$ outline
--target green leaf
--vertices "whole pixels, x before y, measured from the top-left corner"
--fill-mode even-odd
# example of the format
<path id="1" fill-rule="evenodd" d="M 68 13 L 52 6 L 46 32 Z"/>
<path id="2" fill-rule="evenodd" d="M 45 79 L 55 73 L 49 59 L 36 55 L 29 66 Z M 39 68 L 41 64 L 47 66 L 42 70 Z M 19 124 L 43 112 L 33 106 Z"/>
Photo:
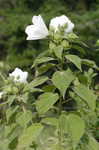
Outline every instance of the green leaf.
<path id="1" fill-rule="evenodd" d="M 19 107 L 20 106 L 16 106 L 16 107 L 13 108 L 13 107 L 8 108 L 6 111 L 6 117 L 8 123 L 9 121 L 13 114 L 14 115 L 15 114 Z"/>
<path id="2" fill-rule="evenodd" d="M 28 99 L 28 92 L 33 92 L 31 93 L 39 92 L 43 92 L 43 90 L 39 88 L 36 88 L 32 87 L 32 83 L 30 86 L 30 84 L 24 87 L 23 91 L 25 94 L 24 93 L 23 98 L 23 100 L 25 96 L 25 98 L 24 102 L 26 102 Z M 27 97 L 26 98 L 26 96 L 27 96 Z"/>
<path id="3" fill-rule="evenodd" d="M 22 130 L 22 128 L 20 128 L 20 127 L 16 125 L 16 127 L 12 129 L 11 133 L 8 135 L 7 140 L 8 138 L 10 143 L 8 144 L 13 143 L 13 140 L 18 137 L 19 137 L 20 134 Z"/>
<path id="4" fill-rule="evenodd" d="M 72 33 L 70 33 L 66 36 L 70 39 L 78 39 L 79 38 L 76 34 Z"/>
<path id="5" fill-rule="evenodd" d="M 54 92 L 56 88 L 55 87 L 54 85 L 46 85 L 42 88 L 44 92 Z"/>
<path id="6" fill-rule="evenodd" d="M 89 88 L 82 84 L 79 84 L 78 86 L 74 88 L 74 92 L 80 97 L 88 104 L 89 108 L 93 110 L 94 111 L 96 107 L 96 101 L 97 97 L 93 92 L 93 91 L 89 89 Z"/>
<path id="7" fill-rule="evenodd" d="M 52 80 L 53 84 L 57 87 L 55 88 L 58 88 L 63 96 L 64 97 L 66 91 L 69 86 L 74 79 L 75 78 L 71 71 L 72 70 L 67 69 L 69 70 L 63 71 L 58 71 L 53 74 Z"/>
<path id="8" fill-rule="evenodd" d="M 43 90 L 39 88 L 34 88 L 30 90 L 32 93 L 39 92 L 43 92 Z"/>
<path id="9" fill-rule="evenodd" d="M 51 63 L 50 63 L 46 64 L 48 65 L 44 64 L 39 67 L 38 67 L 36 71 L 37 71 L 37 75 L 40 75 L 46 72 L 50 69 L 51 69 L 56 65 Z"/>
<path id="10" fill-rule="evenodd" d="M 89 136 L 89 140 L 88 147 L 90 150 L 99 150 L 99 143 L 91 136 Z"/>
<path id="11" fill-rule="evenodd" d="M 82 64 L 84 64 L 97 69 L 99 70 L 99 69 L 94 61 L 86 59 L 82 59 Z"/>
<path id="12" fill-rule="evenodd" d="M 70 61 L 81 71 L 82 71 L 81 66 L 81 61 L 80 57 L 79 57 L 75 55 L 66 55 L 66 58 Z"/>
<path id="13" fill-rule="evenodd" d="M 74 150 L 75 150 L 76 147 L 80 140 L 80 139 L 83 135 L 85 131 L 85 124 L 83 120 L 78 116 L 74 114 L 69 114 L 67 118 L 68 125 L 68 129 L 72 142 Z"/>
<path id="14" fill-rule="evenodd" d="M 8 99 L 8 103 L 10 107 L 15 100 L 16 96 L 17 95 L 9 95 Z"/>
<path id="15" fill-rule="evenodd" d="M 36 65 L 40 65 L 39 64 L 48 62 L 54 60 L 54 58 L 48 57 L 43 57 L 35 59 L 34 64 L 33 63 L 32 68 L 36 66 Z"/>
<path id="16" fill-rule="evenodd" d="M 52 118 L 51 116 L 50 118 L 46 118 L 42 119 L 42 123 L 49 125 L 56 126 L 58 126 L 58 119 L 54 117 Z"/>
<path id="17" fill-rule="evenodd" d="M 85 55 L 86 54 L 84 48 L 78 45 L 74 45 L 73 43 L 72 48 L 78 51 L 82 54 Z M 73 42 L 74 42 L 74 41 L 73 40 Z M 81 44 L 81 43 L 80 42 L 80 44 Z"/>
<path id="18" fill-rule="evenodd" d="M 30 111 L 27 111 L 23 112 L 18 113 L 17 117 L 16 115 L 16 121 L 20 126 L 25 127 L 26 127 L 28 123 L 32 120 L 32 112 Z"/>
<path id="19" fill-rule="evenodd" d="M 32 89 L 32 91 L 36 91 L 41 89 L 33 88 L 36 87 L 42 84 L 48 80 L 48 77 L 44 76 L 41 77 L 39 77 L 33 80 L 33 81 L 26 85 L 23 91 L 25 92 L 26 91 Z"/>
<path id="20" fill-rule="evenodd" d="M 60 44 L 60 46 L 54 48 L 54 52 L 57 58 L 62 59 L 62 56 L 63 48 Z"/>
<path id="21" fill-rule="evenodd" d="M 23 134 L 19 137 L 18 146 L 18 150 L 22 150 L 20 149 L 24 148 L 22 149 L 27 148 L 33 143 L 31 142 L 35 141 L 41 132 L 43 128 L 43 126 L 39 123 L 35 123 L 29 127 L 28 128 L 24 130 Z"/>
<path id="22" fill-rule="evenodd" d="M 31 82 L 31 86 L 34 87 L 38 86 L 42 84 L 48 80 L 48 77 L 42 76 L 43 77 L 39 77 L 35 79 Z"/>
<path id="23" fill-rule="evenodd" d="M 15 130 L 16 127 L 16 124 L 15 123 L 11 123 L 10 125 L 3 126 L 4 128 L 2 129 L 3 130 L 3 135 L 2 135 L 2 131 L 0 131 L 1 132 L 1 135 L 0 136 L 2 135 L 2 136 L 4 135 L 7 138 L 9 137 L 9 135 L 11 135 L 12 132 Z"/>
<path id="24" fill-rule="evenodd" d="M 59 97 L 58 98 L 58 94 L 54 94 L 50 92 L 47 92 L 45 93 L 41 95 L 40 95 L 39 99 L 36 103 L 36 108 L 39 114 L 43 114 L 47 112 L 50 108 L 53 108 L 51 107 L 55 104 Z"/>
<path id="25" fill-rule="evenodd" d="M 15 146 L 13 149 L 12 148 L 10 149 L 10 143 L 11 145 L 12 143 L 14 147 L 14 142 L 13 144 L 14 138 L 15 139 L 19 136 L 22 129 L 20 130 L 21 129 L 17 126 L 16 125 L 15 123 L 10 123 L 12 124 L 5 126 L 4 124 L 2 129 L 1 127 L 0 130 L 0 150 L 9 150 L 14 150 Z"/>
<path id="26" fill-rule="evenodd" d="M 62 134 L 67 133 L 68 132 L 68 128 L 67 115 L 63 114 L 61 114 L 59 118 L 59 128 Z"/>

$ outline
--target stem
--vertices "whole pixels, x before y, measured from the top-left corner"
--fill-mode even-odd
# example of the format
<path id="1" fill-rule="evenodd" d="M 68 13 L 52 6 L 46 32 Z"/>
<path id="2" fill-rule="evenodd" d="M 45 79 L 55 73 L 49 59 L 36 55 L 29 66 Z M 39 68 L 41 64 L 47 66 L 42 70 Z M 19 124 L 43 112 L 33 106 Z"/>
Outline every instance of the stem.
<path id="1" fill-rule="evenodd" d="M 63 135 L 62 130 L 60 125 L 60 121 L 59 124 L 59 132 L 58 136 L 59 142 L 59 150 L 62 150 L 62 141 Z M 59 106 L 59 110 L 58 114 L 60 117 L 62 110 L 62 101 L 63 99 L 61 95 L 60 97 Z"/>
<path id="2" fill-rule="evenodd" d="M 63 137 L 60 127 L 59 130 L 60 128 L 59 135 L 59 150 L 62 150 L 62 135 Z"/>
<path id="3" fill-rule="evenodd" d="M 26 111 L 24 104 L 22 107 L 23 112 L 25 113 Z"/>
<path id="4" fill-rule="evenodd" d="M 5 80 L 4 76 L 0 73 L 0 77 L 1 77 L 4 82 Z"/>
<path id="5" fill-rule="evenodd" d="M 60 97 L 59 104 L 59 110 L 58 114 L 61 115 L 62 107 L 62 97 Z"/>

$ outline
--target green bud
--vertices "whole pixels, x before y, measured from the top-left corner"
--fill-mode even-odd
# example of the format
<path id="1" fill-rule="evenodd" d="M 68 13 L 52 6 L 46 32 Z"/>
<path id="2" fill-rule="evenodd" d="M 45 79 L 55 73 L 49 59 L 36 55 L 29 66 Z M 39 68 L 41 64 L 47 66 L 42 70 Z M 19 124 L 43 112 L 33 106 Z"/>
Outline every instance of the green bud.
<path id="1" fill-rule="evenodd" d="M 62 25 L 64 26 L 60 26 L 58 27 L 60 32 L 62 32 L 60 33 L 64 35 L 65 31 L 68 26 L 67 24 Z"/>
<path id="2" fill-rule="evenodd" d="M 54 34 L 54 40 L 57 41 L 61 41 L 62 39 L 61 35 L 57 32 Z"/>
<path id="3" fill-rule="evenodd" d="M 13 87 L 12 90 L 13 94 L 17 94 L 18 92 L 18 88 L 17 87 Z"/>

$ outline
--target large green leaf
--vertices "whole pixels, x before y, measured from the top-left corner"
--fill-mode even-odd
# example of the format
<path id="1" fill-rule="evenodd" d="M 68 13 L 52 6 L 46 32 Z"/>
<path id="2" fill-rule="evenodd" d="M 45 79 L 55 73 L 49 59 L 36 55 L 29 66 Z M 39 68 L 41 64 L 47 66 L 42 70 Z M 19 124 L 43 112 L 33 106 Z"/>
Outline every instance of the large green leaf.
<path id="1" fill-rule="evenodd" d="M 51 107 L 55 104 L 59 97 L 58 98 L 58 94 L 54 94 L 50 92 L 47 92 L 45 93 L 41 95 L 40 95 L 39 99 L 36 103 L 36 108 L 39 114 L 43 114 L 47 112 L 50 108 L 53 108 Z"/>
<path id="2" fill-rule="evenodd" d="M 81 66 L 81 61 L 80 57 L 79 57 L 75 55 L 66 55 L 66 58 L 70 61 L 81 71 L 82 71 Z"/>
<path id="3" fill-rule="evenodd" d="M 42 91 L 49 92 L 54 92 L 56 88 L 54 85 L 45 85 L 42 89 L 44 90 Z"/>
<path id="4" fill-rule="evenodd" d="M 33 115 L 31 111 L 27 111 L 23 112 L 18 113 L 17 117 L 16 115 L 16 121 L 20 126 L 25 127 L 26 127 L 28 123 L 32 120 L 32 115 Z"/>
<path id="5" fill-rule="evenodd" d="M 8 100 L 8 104 L 10 107 L 15 100 L 16 96 L 16 95 L 9 95 Z"/>
<path id="6" fill-rule="evenodd" d="M 78 116 L 74 114 L 69 114 L 67 118 L 68 125 L 68 129 L 72 142 L 73 146 L 72 144 L 74 150 L 75 150 L 76 147 L 79 142 L 81 137 L 83 136 L 85 129 L 85 125 L 83 120 Z"/>
<path id="7" fill-rule="evenodd" d="M 60 46 L 54 48 L 54 52 L 57 58 L 62 59 L 62 56 L 63 48 L 60 44 Z"/>
<path id="8" fill-rule="evenodd" d="M 54 58 L 48 57 L 43 57 L 35 59 L 34 64 L 31 66 L 34 67 L 37 65 L 39 65 L 39 64 L 48 62 L 54 60 Z"/>
<path id="9" fill-rule="evenodd" d="M 99 68 L 94 61 L 86 59 L 82 59 L 82 64 L 88 65 L 89 66 L 93 68 L 95 68 L 99 70 Z"/>
<path id="10" fill-rule="evenodd" d="M 78 51 L 83 55 L 87 54 L 86 53 L 84 48 L 79 45 L 75 44 L 73 44 L 72 47 L 73 49 Z M 79 43 L 76 41 L 75 41 L 75 42 Z M 73 40 L 73 42 L 74 42 L 74 41 Z M 81 43 L 80 42 L 80 44 L 81 44 Z"/>
<path id="11" fill-rule="evenodd" d="M 39 77 L 33 80 L 31 83 L 32 86 L 35 87 L 42 84 L 48 80 L 48 77 L 42 76 L 43 77 Z"/>
<path id="12" fill-rule="evenodd" d="M 92 109 L 94 111 L 96 107 L 96 101 L 97 97 L 93 92 L 93 91 L 89 89 L 89 88 L 82 84 L 79 84 L 78 86 L 74 88 L 75 93 L 79 96 L 87 103 L 91 110 Z"/>
<path id="13" fill-rule="evenodd" d="M 89 141 L 88 148 L 91 150 L 99 150 L 99 143 L 91 136 L 89 136 Z"/>
<path id="14" fill-rule="evenodd" d="M 36 69 L 37 76 L 38 75 L 40 75 L 46 72 L 50 69 L 52 69 L 55 65 L 56 64 L 48 63 L 46 64 L 48 65 L 44 64 L 42 65 Z"/>
<path id="15" fill-rule="evenodd" d="M 44 76 L 36 78 L 33 80 L 33 81 L 28 84 L 27 83 L 23 91 L 27 91 L 28 90 L 33 89 L 37 86 L 41 85 L 42 84 L 48 80 L 48 77 Z M 37 91 L 39 89 L 34 89 Z"/>
<path id="16" fill-rule="evenodd" d="M 58 71 L 53 74 L 52 80 L 53 84 L 57 87 L 55 88 L 58 88 L 63 96 L 64 96 L 66 91 L 70 84 L 74 79 L 75 77 L 71 71 L 72 70 L 67 69 L 69 70 L 63 71 Z"/>
<path id="17" fill-rule="evenodd" d="M 59 128 L 61 132 L 61 134 L 67 133 L 68 132 L 68 128 L 67 115 L 63 114 L 61 114 L 59 118 Z"/>
<path id="18" fill-rule="evenodd" d="M 22 150 L 20 149 L 24 150 L 22 149 L 27 148 L 33 143 L 31 142 L 35 141 L 41 132 L 43 128 L 43 127 L 40 123 L 36 123 L 32 125 L 31 126 L 24 130 L 23 134 L 19 137 L 18 146 L 18 150 Z"/>
<path id="19" fill-rule="evenodd" d="M 8 123 L 10 119 L 14 114 L 15 116 L 16 111 L 18 110 L 19 106 L 15 106 L 17 107 L 11 107 L 6 110 L 6 117 Z"/>

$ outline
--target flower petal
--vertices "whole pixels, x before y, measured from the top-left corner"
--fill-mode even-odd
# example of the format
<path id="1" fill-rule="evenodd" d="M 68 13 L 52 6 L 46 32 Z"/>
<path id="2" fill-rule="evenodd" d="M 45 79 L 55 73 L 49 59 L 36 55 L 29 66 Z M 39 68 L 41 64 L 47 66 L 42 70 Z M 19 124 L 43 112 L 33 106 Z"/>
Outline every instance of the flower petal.
<path id="1" fill-rule="evenodd" d="M 28 35 L 27 40 L 33 40 L 42 39 L 46 37 L 47 35 L 48 37 L 48 30 L 44 22 L 42 17 L 40 15 L 38 16 L 33 16 L 32 20 L 33 24 L 34 25 L 30 25 L 26 27 L 25 31 L 27 35 Z"/>
<path id="2" fill-rule="evenodd" d="M 72 22 L 70 22 L 67 29 L 64 31 L 67 33 L 69 33 L 73 31 L 74 25 Z"/>
<path id="3" fill-rule="evenodd" d="M 28 26 L 27 26 L 25 31 L 27 34 L 28 35 L 27 40 L 33 40 L 42 39 L 44 38 L 48 35 L 45 30 L 44 32 L 44 29 L 41 29 L 43 28 L 35 25 L 30 25 Z"/>
<path id="4" fill-rule="evenodd" d="M 46 26 L 42 17 L 41 16 L 41 15 L 37 16 L 33 16 L 32 20 L 33 24 L 38 26 L 42 28 L 44 31 L 45 29 L 45 31 L 48 35 L 48 30 Z"/>
<path id="5" fill-rule="evenodd" d="M 0 99 L 1 99 L 4 93 L 5 92 L 0 92 Z"/>
<path id="6" fill-rule="evenodd" d="M 74 28 L 74 24 L 70 21 L 68 17 L 64 15 L 58 17 L 56 17 L 52 19 L 51 19 L 50 23 L 50 27 L 52 27 L 53 28 L 55 32 L 59 30 L 58 26 L 59 27 L 60 26 L 61 27 L 65 25 L 66 23 L 67 25 L 67 26 L 65 30 L 65 33 L 69 33 L 72 32 L 73 28 Z"/>
<path id="7" fill-rule="evenodd" d="M 23 72 L 21 69 L 17 68 L 13 71 L 13 72 L 9 74 L 10 77 L 14 77 L 14 81 L 16 82 L 20 82 L 23 83 L 27 82 L 28 72 Z"/>

